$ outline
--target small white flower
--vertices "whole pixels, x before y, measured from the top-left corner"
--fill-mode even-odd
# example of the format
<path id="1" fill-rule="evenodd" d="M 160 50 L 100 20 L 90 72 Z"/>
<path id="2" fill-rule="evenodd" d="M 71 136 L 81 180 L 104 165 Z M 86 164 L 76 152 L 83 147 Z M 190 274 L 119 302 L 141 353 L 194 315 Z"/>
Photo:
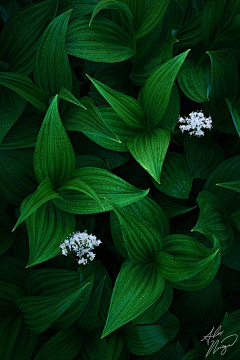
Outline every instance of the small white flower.
<path id="1" fill-rule="evenodd" d="M 86 265 L 89 259 L 89 261 L 93 261 L 96 255 L 90 250 L 92 250 L 97 246 L 99 246 L 102 242 L 95 237 L 97 236 L 91 235 L 93 234 L 88 235 L 86 229 L 82 234 L 79 230 L 75 232 L 67 238 L 60 246 L 62 250 L 62 255 L 66 256 L 70 252 L 76 252 L 76 254 L 79 258 L 78 264 L 80 265 L 81 264 Z"/>
<path id="2" fill-rule="evenodd" d="M 204 131 L 203 133 L 202 128 L 211 129 L 212 127 L 212 119 L 210 115 L 209 118 L 205 118 L 205 117 L 202 111 L 198 111 L 196 112 L 191 112 L 188 117 L 182 118 L 184 117 L 179 117 L 179 123 L 184 123 L 184 125 L 180 125 L 179 128 L 182 132 L 182 133 L 185 131 L 189 131 L 190 136 L 191 135 L 200 136 L 198 137 L 204 136 Z"/>

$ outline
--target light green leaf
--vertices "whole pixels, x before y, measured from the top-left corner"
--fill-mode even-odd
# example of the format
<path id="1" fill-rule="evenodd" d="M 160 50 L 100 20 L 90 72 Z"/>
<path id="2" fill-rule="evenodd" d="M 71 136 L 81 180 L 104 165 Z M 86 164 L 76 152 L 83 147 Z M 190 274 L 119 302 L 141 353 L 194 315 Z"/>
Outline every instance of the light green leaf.
<path id="1" fill-rule="evenodd" d="M 180 87 L 184 94 L 190 99 L 196 102 L 201 103 L 209 100 L 209 96 L 211 83 L 211 70 L 208 64 L 199 65 L 190 59 L 186 59 L 184 63 L 178 73 L 177 78 Z"/>
<path id="2" fill-rule="evenodd" d="M 108 102 L 125 123 L 131 128 L 136 129 L 140 129 L 144 128 L 146 123 L 143 110 L 139 102 L 135 99 L 129 96 L 114 90 L 100 82 L 94 79 L 87 75 L 87 76 L 91 81 L 100 93 Z"/>
<path id="3" fill-rule="evenodd" d="M 0 72 L 0 85 L 6 86 L 8 88 L 12 90 L 21 96 L 28 101 L 40 111 L 46 112 L 48 105 L 48 101 L 49 99 L 47 95 L 36 86 L 28 76 L 21 74 L 6 72 Z"/>
<path id="4" fill-rule="evenodd" d="M 240 138 L 240 111 L 236 105 L 235 107 L 235 104 L 229 100 L 230 99 L 225 98 L 227 105 L 231 114 L 234 125 L 239 136 Z"/>
<path id="5" fill-rule="evenodd" d="M 48 201 L 26 219 L 27 229 L 28 227 L 29 249 L 29 258 L 27 267 L 30 267 L 48 260 L 60 254 L 61 250 L 59 246 L 75 229 L 76 224 L 75 221 L 75 217 L 73 214 L 69 214 L 55 207 L 52 203 L 52 201 Z"/>
<path id="6" fill-rule="evenodd" d="M 134 135 L 129 139 L 127 144 L 130 152 L 136 160 L 154 179 L 156 181 L 160 184 L 160 178 L 163 164 L 167 151 L 170 141 L 170 134 L 168 130 L 164 129 L 158 129 L 147 132 L 138 133 Z"/>
<path id="7" fill-rule="evenodd" d="M 0 107 L 1 111 L 0 116 L 0 143 L 1 143 L 3 139 L 8 132 L 20 117 L 26 106 L 26 100 L 25 100 L 20 96 L 12 91 L 6 88 L 3 88 L 0 95 Z"/>
<path id="8" fill-rule="evenodd" d="M 94 103 L 91 98 L 87 97 L 82 97 L 81 100 L 82 105 L 87 109 L 87 111 L 83 109 L 78 106 L 73 106 L 69 107 L 67 111 L 64 113 L 62 121 L 66 130 L 75 131 L 79 131 L 98 135 L 99 137 L 106 138 L 111 140 L 115 143 L 119 143 L 120 141 L 117 135 L 112 131 L 108 125 L 104 120 L 99 110 Z"/>
<path id="9" fill-rule="evenodd" d="M 145 83 L 143 87 L 143 107 L 145 114 L 147 118 L 147 123 L 150 128 L 152 128 L 158 124 L 161 120 L 166 112 L 169 101 L 171 94 L 173 85 L 178 72 L 190 50 L 188 50 L 183 53 L 173 58 L 162 65 L 151 75 Z"/>
<path id="10" fill-rule="evenodd" d="M 157 189 L 169 196 L 170 196 L 182 199 L 187 199 L 191 190 L 192 186 L 192 176 L 188 164 L 186 156 L 183 154 L 179 153 L 167 152 L 163 165 L 161 175 L 161 182 L 160 184 L 153 180 L 152 180 Z"/>
<path id="11" fill-rule="evenodd" d="M 67 88 L 63 87 L 62 86 L 58 94 L 58 97 L 65 100 L 82 108 L 86 110 L 88 109 L 78 100 L 76 98 Z"/>
<path id="12" fill-rule="evenodd" d="M 141 262 L 145 263 L 150 261 L 153 259 L 156 252 L 161 251 L 162 247 L 162 236 L 156 228 L 146 221 L 132 214 L 128 211 L 113 203 L 111 203 L 114 210 L 117 215 L 121 225 L 121 229 L 123 236 L 124 242 L 129 256 L 132 261 Z"/>
<path id="13" fill-rule="evenodd" d="M 53 185 L 49 179 L 45 178 L 38 187 L 35 192 L 27 197 L 24 201 L 21 206 L 21 214 L 19 217 L 17 222 L 12 230 L 13 232 L 18 226 L 18 225 L 45 203 L 50 200 L 56 198 L 61 198 L 61 197 L 57 192 L 53 190 Z"/>
<path id="14" fill-rule="evenodd" d="M 100 62 L 112 63 L 121 62 L 133 57 L 136 51 L 133 49 L 132 40 L 127 32 L 111 20 L 104 18 L 95 19 L 94 23 L 89 27 L 90 16 L 83 16 L 85 17 L 80 17 L 71 22 L 68 28 L 66 39 L 66 49 L 68 54 L 88 60 Z"/>
<path id="15" fill-rule="evenodd" d="M 75 165 L 75 156 L 73 148 L 63 126 L 59 115 L 57 103 L 57 95 L 56 95 L 50 105 L 46 114 L 39 132 L 36 144 L 34 156 L 34 169 L 37 180 L 40 184 L 47 176 L 52 182 L 54 187 L 59 186 L 65 181 L 69 179 L 72 176 Z"/>
<path id="16" fill-rule="evenodd" d="M 114 7 L 115 8 L 119 8 L 123 10 L 126 14 L 130 27 L 131 28 L 133 28 L 133 16 L 131 11 L 127 5 L 123 2 L 118 1 L 114 0 L 101 0 L 96 6 L 92 14 L 89 24 L 90 27 L 91 25 L 91 24 L 96 15 L 103 9 L 110 7 L 110 8 Z"/>
<path id="17" fill-rule="evenodd" d="M 154 29 L 159 23 L 163 17 L 168 7 L 170 0 L 153 0 L 146 8 L 146 10 L 142 17 L 141 22 L 138 29 L 136 35 L 135 33 L 135 38 L 136 40 L 141 38 L 146 35 Z"/>
<path id="18" fill-rule="evenodd" d="M 25 322 L 30 330 L 34 333 L 41 333 L 48 329 L 71 305 L 77 298 L 81 296 L 82 291 L 90 284 L 87 283 L 83 285 L 78 285 L 74 287 L 69 290 L 62 292 L 57 295 L 47 296 L 23 296 L 18 298 L 18 304 L 23 316 Z"/>
<path id="19" fill-rule="evenodd" d="M 63 200 L 52 200 L 56 206 L 64 211 L 75 214 L 92 214 L 112 210 L 112 207 L 108 201 L 115 203 L 120 206 L 128 205 L 146 196 L 149 190 L 139 190 L 117 176 L 103 169 L 89 167 L 85 167 L 74 170 L 73 177 L 78 177 L 83 181 L 90 186 L 93 191 L 97 194 L 101 201 L 103 206 L 99 205 L 96 201 L 90 198 L 85 194 L 81 194 L 75 190 L 70 191 L 70 190 L 61 191 L 60 194 Z"/>
<path id="20" fill-rule="evenodd" d="M 33 66 L 33 60 L 37 42 L 40 37 L 52 18 L 54 17 L 58 4 L 58 0 L 45 0 L 47 1 L 42 1 L 23 8 L 10 17 L 3 29 L 0 38 L 0 42 L 2 42 L 3 58 L 10 66 L 10 72 L 25 74 L 27 75 L 31 73 Z"/>
<path id="21" fill-rule="evenodd" d="M 45 30 L 38 43 L 34 59 L 34 65 L 33 72 L 34 80 L 39 89 L 40 89 L 47 94 L 49 98 L 56 95 L 63 86 L 72 92 L 72 79 L 71 70 L 65 46 L 65 37 L 67 30 L 68 22 L 72 11 L 70 10 L 60 15 L 51 22 Z"/>
<path id="22" fill-rule="evenodd" d="M 104 337 L 111 333 L 133 319 L 145 310 L 157 300 L 161 295 L 163 291 L 165 282 L 155 267 L 151 264 L 145 265 L 131 262 L 133 261 L 128 260 L 123 263 L 115 283 L 112 296 L 107 320 L 103 332 L 102 337 Z"/>

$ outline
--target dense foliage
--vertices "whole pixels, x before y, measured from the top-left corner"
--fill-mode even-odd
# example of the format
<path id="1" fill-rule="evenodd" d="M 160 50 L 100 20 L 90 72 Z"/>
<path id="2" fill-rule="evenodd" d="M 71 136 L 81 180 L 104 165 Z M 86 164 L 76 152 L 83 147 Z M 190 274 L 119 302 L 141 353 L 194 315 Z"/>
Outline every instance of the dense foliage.
<path id="1" fill-rule="evenodd" d="M 213 359 L 236 360 L 240 358 L 240 211 L 240 91 L 238 74 L 240 54 L 240 0 L 1 0 L 0 9 L 0 298 L 0 360 L 190 360 Z M 204 338 L 213 330 L 211 338 Z"/>

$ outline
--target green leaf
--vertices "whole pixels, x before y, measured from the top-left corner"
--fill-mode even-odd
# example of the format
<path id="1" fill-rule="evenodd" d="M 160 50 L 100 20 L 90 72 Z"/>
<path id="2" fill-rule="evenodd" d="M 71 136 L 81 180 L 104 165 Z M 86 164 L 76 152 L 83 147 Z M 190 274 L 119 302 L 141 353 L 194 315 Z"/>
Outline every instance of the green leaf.
<path id="1" fill-rule="evenodd" d="M 202 37 L 205 44 L 210 47 L 212 42 L 214 38 L 213 33 L 216 27 L 219 23 L 222 17 L 226 3 L 226 0 L 207 0 L 204 9 L 202 19 Z"/>
<path id="2" fill-rule="evenodd" d="M 62 357 L 66 360 L 71 360 L 75 358 L 79 352 L 82 346 L 83 339 L 79 330 L 77 327 L 72 325 L 66 329 L 59 331 L 46 342 L 34 358 L 34 360 L 42 360 L 46 359 L 57 360 Z"/>
<path id="3" fill-rule="evenodd" d="M 64 211 L 75 214 L 92 214 L 112 210 L 112 207 L 108 201 L 113 202 L 120 206 L 128 205 L 146 196 L 149 190 L 139 190 L 117 176 L 103 169 L 88 167 L 77 169 L 73 172 L 73 177 L 80 177 L 82 181 L 89 185 L 91 188 L 98 196 L 102 202 L 102 206 L 88 196 L 73 190 L 69 190 L 61 191 L 60 194 L 63 200 L 54 199 L 53 202 L 56 206 Z"/>
<path id="4" fill-rule="evenodd" d="M 86 110 L 88 109 L 78 100 L 76 98 L 67 88 L 63 87 L 62 86 L 58 94 L 58 97 L 65 100 L 82 108 Z"/>
<path id="5" fill-rule="evenodd" d="M 177 360 L 182 359 L 182 358 L 184 355 L 184 351 L 182 345 L 178 342 L 176 342 L 169 345 L 165 346 L 157 352 L 152 355 L 139 359 L 142 360 L 159 360 L 157 359 L 165 360 L 169 360 L 169 359 L 173 360 Z"/>
<path id="6" fill-rule="evenodd" d="M 36 181 L 33 172 L 33 151 L 29 149 L 6 150 L 0 149 L 0 195 L 6 199 L 12 204 L 16 205 L 20 205 L 24 198 L 34 191 L 36 188 Z"/>
<path id="7" fill-rule="evenodd" d="M 231 249 L 233 245 L 234 237 L 233 231 L 230 225 L 227 224 L 226 210 L 220 198 L 213 194 L 207 191 L 201 191 L 198 196 L 196 200 L 199 206 L 200 210 L 199 217 L 197 223 L 191 231 L 197 231 L 203 234 L 211 239 L 212 235 L 216 238 L 219 243 L 222 255 L 228 253 Z"/>
<path id="8" fill-rule="evenodd" d="M 178 153 L 168 152 L 165 158 L 162 169 L 161 178 L 161 184 L 157 183 L 156 181 L 152 180 L 157 189 L 169 196 L 170 196 L 182 199 L 187 199 L 191 190 L 192 186 L 192 176 L 188 164 L 186 156 L 184 154 Z"/>
<path id="9" fill-rule="evenodd" d="M 148 127 L 152 128 L 160 122 L 164 115 L 167 109 L 172 90 L 173 85 L 178 72 L 190 50 L 188 50 L 183 53 L 173 58 L 162 65 L 148 78 L 143 87 L 143 107 L 147 120 Z"/>
<path id="10" fill-rule="evenodd" d="M 234 125 L 239 136 L 240 138 L 240 111 L 237 106 L 233 105 L 235 104 L 229 100 L 230 99 L 225 98 L 227 105 L 231 114 Z"/>
<path id="11" fill-rule="evenodd" d="M 129 139 L 127 144 L 130 152 L 138 162 L 154 179 L 156 181 L 160 184 L 160 178 L 163 164 L 167 151 L 170 141 L 170 134 L 168 130 L 164 129 L 158 129 L 147 132 L 138 133 L 134 135 Z"/>
<path id="12" fill-rule="evenodd" d="M 79 355 L 79 359 L 84 360 L 106 360 L 107 358 L 107 343 L 106 339 L 101 339 L 101 330 L 96 328 L 92 331 L 88 332 L 84 335 L 84 341 Z"/>
<path id="13" fill-rule="evenodd" d="M 108 102 L 125 123 L 131 128 L 136 129 L 141 129 L 145 127 L 145 119 L 143 110 L 141 106 L 137 100 L 129 96 L 116 91 L 96 80 L 92 78 L 88 75 L 86 75 L 91 81 L 100 93 Z"/>
<path id="14" fill-rule="evenodd" d="M 75 217 L 73 214 L 69 214 L 57 208 L 49 201 L 43 205 L 36 211 L 26 219 L 27 229 L 28 227 L 29 247 L 29 258 L 27 266 L 28 267 L 44 262 L 60 254 L 60 245 L 75 229 L 76 224 L 75 221 Z"/>
<path id="15" fill-rule="evenodd" d="M 224 160 L 224 156 L 222 148 L 215 142 L 204 138 L 200 138 L 185 136 L 184 139 L 183 144 L 186 154 L 189 166 L 191 170 L 192 176 L 194 178 L 198 178 L 207 179 L 211 172 Z"/>
<path id="16" fill-rule="evenodd" d="M 239 192 L 240 192 L 240 181 L 238 180 L 236 181 L 232 181 L 224 183 L 217 184 L 215 185 L 220 186 L 234 191 Z"/>
<path id="17" fill-rule="evenodd" d="M 62 124 L 59 114 L 57 104 L 57 95 L 56 95 L 50 105 L 46 114 L 39 132 L 36 144 L 34 156 L 34 169 L 37 180 L 40 184 L 47 176 L 52 182 L 54 187 L 60 186 L 63 182 L 67 180 L 72 176 L 75 165 L 75 154 L 71 143 Z"/>
<path id="18" fill-rule="evenodd" d="M 13 226 L 13 220 L 5 213 L 1 211 L 0 214 L 0 255 L 2 255 L 7 249 L 11 247 L 14 242 L 16 235 L 11 233 L 11 230 Z"/>
<path id="19" fill-rule="evenodd" d="M 77 18 L 82 17 L 80 16 L 91 14 L 94 10 L 95 6 L 98 4 L 99 0 L 76 0 L 78 1 L 72 0 L 65 0 L 64 2 L 60 1 L 58 8 L 58 14 L 60 14 L 67 11 L 68 10 L 73 9 L 73 11 L 71 15 L 71 20 L 75 20 Z"/>
<path id="20" fill-rule="evenodd" d="M 119 331 L 118 331 L 111 334 L 108 339 L 107 359 L 108 360 L 114 360 L 119 359 L 121 353 L 124 345 L 124 339 L 123 334 Z"/>
<path id="21" fill-rule="evenodd" d="M 23 8 L 10 17 L 3 29 L 0 38 L 0 42 L 2 42 L 3 59 L 10 65 L 10 72 L 19 73 L 28 75 L 32 71 L 33 65 L 33 59 L 37 42 L 50 21 L 55 15 L 58 3 L 58 0 L 45 0 L 47 1 L 42 1 Z"/>
<path id="22" fill-rule="evenodd" d="M 143 326 L 129 325 L 125 325 L 122 330 L 128 348 L 130 352 L 136 355 L 146 355 L 153 354 L 161 348 L 167 343 L 169 339 L 169 335 L 164 326 L 158 325 L 147 325 Z"/>
<path id="23" fill-rule="evenodd" d="M 209 100 L 209 96 L 211 83 L 211 70 L 208 64 L 199 65 L 191 59 L 186 59 L 184 63 L 178 73 L 177 78 L 180 88 L 187 97 L 196 102 L 201 103 Z"/>
<path id="24" fill-rule="evenodd" d="M 150 264 L 146 265 L 135 263 L 130 260 L 128 260 L 123 263 L 115 283 L 112 296 L 107 320 L 103 332 L 102 337 L 104 337 L 111 333 L 133 319 L 145 310 L 157 300 L 161 295 L 164 289 L 165 282 L 159 273 L 157 269 Z"/>
<path id="25" fill-rule="evenodd" d="M 34 59 L 33 76 L 36 84 L 43 92 L 47 94 L 49 98 L 56 95 L 63 86 L 72 92 L 72 79 L 71 70 L 65 46 L 65 37 L 67 30 L 68 22 L 72 11 L 70 10 L 60 15 L 51 22 L 45 30 L 38 43 Z"/>
<path id="26" fill-rule="evenodd" d="M 133 16 L 131 11 L 127 5 L 125 3 L 114 0 L 101 0 L 95 7 L 90 20 L 89 25 L 90 27 L 91 25 L 91 24 L 96 15 L 103 9 L 110 7 L 110 8 L 114 7 L 122 9 L 125 13 L 127 17 L 130 27 L 131 28 L 133 28 Z"/>
<path id="27" fill-rule="evenodd" d="M 143 15 L 141 21 L 141 23 L 135 35 L 135 40 L 139 39 L 143 37 L 152 31 L 159 23 L 163 17 L 168 7 L 170 0 L 164 0 L 160 1 L 158 0 L 154 0 L 149 4 L 147 4 L 146 10 Z"/>
<path id="28" fill-rule="evenodd" d="M 152 260 L 156 252 L 161 251 L 162 247 L 162 236 L 156 228 L 146 221 L 137 216 L 133 215 L 128 211 L 113 203 L 110 203 L 117 215 L 121 225 L 121 229 L 123 236 L 124 242 L 129 256 L 132 261 L 141 262 L 145 263 Z"/>
<path id="29" fill-rule="evenodd" d="M 6 88 L 5 88 L 1 90 L 0 99 L 0 106 L 1 110 L 0 117 L 0 143 L 1 143 L 3 139 L 8 132 L 20 117 L 26 106 L 26 102 L 22 97 L 10 90 Z"/>
<path id="30" fill-rule="evenodd" d="M 23 316 L 25 322 L 30 330 L 34 333 L 41 333 L 48 329 L 71 305 L 77 298 L 81 296 L 82 291 L 90 284 L 87 283 L 83 285 L 78 285 L 74 287 L 69 290 L 61 292 L 57 295 L 47 296 L 23 296 L 18 298 L 18 304 Z"/>
<path id="31" fill-rule="evenodd" d="M 192 210 L 198 206 L 189 207 L 184 205 L 186 201 L 179 199 L 170 198 L 166 195 L 160 192 L 156 192 L 154 196 L 155 201 L 159 204 L 161 204 L 161 206 L 164 211 L 164 212 L 168 219 L 170 219 L 182 214 L 186 213 Z"/>
<path id="32" fill-rule="evenodd" d="M 163 247 L 163 252 L 156 254 L 156 264 L 158 267 L 160 272 L 165 279 L 171 281 L 175 288 L 187 291 L 194 291 L 202 289 L 212 281 L 216 274 L 220 265 L 221 259 L 220 253 L 215 240 L 214 248 L 210 249 L 205 247 L 192 237 L 180 234 L 173 234 L 164 238 Z"/>
<path id="33" fill-rule="evenodd" d="M 172 90 L 169 101 L 167 109 L 163 117 L 160 121 L 157 126 L 159 128 L 166 129 L 173 133 L 177 124 L 179 119 L 180 107 L 180 98 L 178 89 L 176 85 L 174 83 Z"/>
<path id="34" fill-rule="evenodd" d="M 113 63 L 121 62 L 133 57 L 136 51 L 132 47 L 132 40 L 129 34 L 117 24 L 110 20 L 105 18 L 101 18 L 95 19 L 93 24 L 89 27 L 90 16 L 83 16 L 85 17 L 80 17 L 71 22 L 68 28 L 66 39 L 66 49 L 68 54 L 88 60 L 100 62 Z"/>
<path id="35" fill-rule="evenodd" d="M 240 37 L 239 33 L 240 27 L 240 14 L 236 14 L 233 18 L 229 26 L 224 30 L 222 30 L 218 38 L 218 41 L 224 42 L 225 41 L 230 41 L 238 39 Z"/>
<path id="36" fill-rule="evenodd" d="M 230 49 L 222 50 L 208 51 L 207 54 L 209 55 L 211 62 L 211 90 L 209 98 L 209 103 L 211 112 L 222 118 L 226 118 L 229 114 L 229 110 L 224 98 L 227 98 L 231 101 L 235 101 L 237 96 L 238 82 L 238 59 L 236 54 L 234 50 Z"/>
<path id="37" fill-rule="evenodd" d="M 24 201 L 21 206 L 21 214 L 19 217 L 17 222 L 12 230 L 13 231 L 17 228 L 22 221 L 23 221 L 45 203 L 50 200 L 56 198 L 61 198 L 61 197 L 57 192 L 53 190 L 53 186 L 51 182 L 48 178 L 45 178 L 38 187 L 35 192 L 27 197 Z"/>
<path id="38" fill-rule="evenodd" d="M 116 134 L 115 134 L 104 120 L 99 109 L 98 109 L 90 97 L 82 97 L 81 102 L 84 107 L 88 110 L 86 111 L 78 106 L 71 106 L 65 113 L 62 120 L 66 130 L 75 131 L 79 131 L 97 135 L 105 139 L 109 139 L 114 142 L 121 142 Z"/>
<path id="39" fill-rule="evenodd" d="M 177 35 L 178 43 L 174 46 L 178 49 L 179 47 L 181 50 L 186 47 L 192 47 L 200 42 L 202 39 L 201 25 L 202 19 L 203 11 L 198 11 L 195 15 L 190 17 L 181 27 Z"/>
<path id="40" fill-rule="evenodd" d="M 28 101 L 40 111 L 46 112 L 48 105 L 48 96 L 36 86 L 28 76 L 21 74 L 11 73 L 5 72 L 7 73 L 1 72 L 0 75 L 0 85 L 6 86 L 8 88 L 12 90 L 21 96 Z"/>
<path id="41" fill-rule="evenodd" d="M 102 206 L 101 200 L 99 198 L 93 189 L 86 183 L 79 178 L 78 179 L 77 177 L 64 182 L 63 182 L 59 188 L 57 188 L 57 192 L 60 192 L 66 190 L 75 190 L 81 193 L 83 193 L 87 195 L 96 201 L 97 201 L 98 204 Z"/>
<path id="42" fill-rule="evenodd" d="M 0 345 L 0 352 L 4 359 L 9 360 L 11 359 L 11 353 L 13 349 L 15 343 L 21 326 L 22 321 L 22 317 L 21 314 L 17 313 L 11 313 L 6 316 L 6 314 L 4 318 L 1 322 L 0 334 L 1 338 Z"/>

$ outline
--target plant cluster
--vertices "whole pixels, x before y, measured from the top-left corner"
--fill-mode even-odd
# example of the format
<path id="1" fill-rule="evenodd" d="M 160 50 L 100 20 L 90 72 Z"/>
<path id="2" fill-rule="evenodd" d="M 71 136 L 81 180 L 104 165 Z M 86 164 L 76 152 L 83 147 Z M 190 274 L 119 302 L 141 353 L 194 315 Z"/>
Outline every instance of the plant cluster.
<path id="1" fill-rule="evenodd" d="M 239 75 L 240 43 L 240 0 L 1 0 L 0 9 L 0 360 L 202 360 L 207 356 L 209 360 L 236 360 L 240 358 L 240 168 L 240 98 Z"/>

